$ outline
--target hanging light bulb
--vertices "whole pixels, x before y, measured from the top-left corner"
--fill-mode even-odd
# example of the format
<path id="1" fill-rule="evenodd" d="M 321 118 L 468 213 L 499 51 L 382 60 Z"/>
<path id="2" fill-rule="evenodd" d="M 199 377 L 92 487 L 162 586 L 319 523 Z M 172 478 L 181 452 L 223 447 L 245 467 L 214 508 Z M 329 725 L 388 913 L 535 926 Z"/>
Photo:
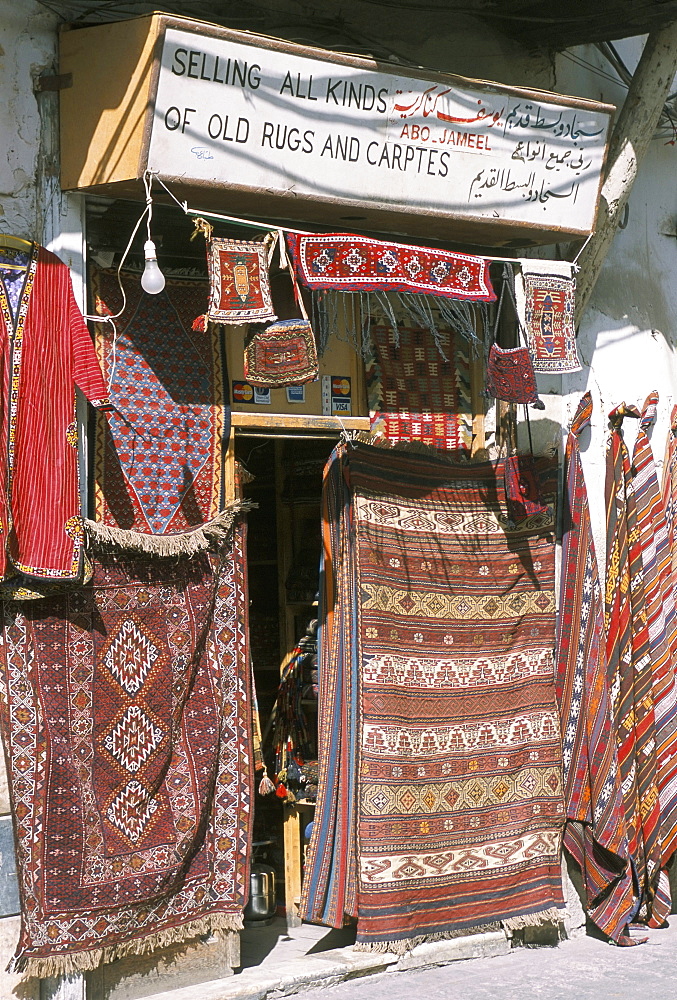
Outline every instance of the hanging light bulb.
<path id="1" fill-rule="evenodd" d="M 165 278 L 158 265 L 155 244 L 150 238 L 144 244 L 145 267 L 141 279 L 141 286 L 146 293 L 154 295 L 161 293 L 165 286 Z"/>

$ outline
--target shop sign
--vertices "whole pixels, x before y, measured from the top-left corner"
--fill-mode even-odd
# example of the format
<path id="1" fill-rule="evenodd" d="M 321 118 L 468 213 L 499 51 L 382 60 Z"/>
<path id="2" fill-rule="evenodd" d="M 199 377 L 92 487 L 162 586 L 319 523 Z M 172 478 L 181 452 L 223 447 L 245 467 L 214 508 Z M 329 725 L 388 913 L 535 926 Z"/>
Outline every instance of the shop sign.
<path id="1" fill-rule="evenodd" d="M 435 74 L 385 73 L 366 60 L 308 54 L 295 46 L 247 43 L 222 34 L 213 36 L 166 26 L 155 93 L 147 160 L 150 169 L 187 183 L 262 191 L 269 195 L 370 207 L 405 213 L 430 213 L 452 218 L 588 233 L 594 222 L 611 112 L 608 106 L 541 92 L 519 90 Z"/>

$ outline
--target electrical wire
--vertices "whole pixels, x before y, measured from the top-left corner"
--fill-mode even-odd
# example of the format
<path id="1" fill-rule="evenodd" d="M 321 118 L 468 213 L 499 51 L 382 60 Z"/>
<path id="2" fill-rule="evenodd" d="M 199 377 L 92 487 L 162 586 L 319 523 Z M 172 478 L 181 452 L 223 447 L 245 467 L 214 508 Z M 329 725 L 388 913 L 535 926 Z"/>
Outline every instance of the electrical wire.
<path id="1" fill-rule="evenodd" d="M 114 378 L 117 359 L 116 354 L 117 336 L 118 332 L 116 322 L 125 311 L 127 304 L 127 298 L 121 276 L 121 272 L 137 233 L 144 220 L 147 220 L 148 239 L 150 240 L 150 224 L 152 216 L 152 187 L 153 173 L 146 169 L 143 178 L 146 200 L 146 204 L 134 227 L 125 249 L 120 259 L 117 269 L 117 280 L 122 299 L 122 305 L 118 312 L 114 314 L 98 315 L 84 315 L 84 319 L 91 322 L 109 324 L 113 327 L 112 361 L 110 375 L 108 381 L 108 388 L 110 393 Z"/>

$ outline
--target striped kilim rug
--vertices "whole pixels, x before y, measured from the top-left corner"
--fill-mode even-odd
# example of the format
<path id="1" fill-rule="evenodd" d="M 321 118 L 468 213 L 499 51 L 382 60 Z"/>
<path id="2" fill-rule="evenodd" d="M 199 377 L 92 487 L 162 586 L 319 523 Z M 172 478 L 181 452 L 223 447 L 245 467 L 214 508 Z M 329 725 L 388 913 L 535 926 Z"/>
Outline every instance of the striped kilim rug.
<path id="1" fill-rule="evenodd" d="M 320 685 L 320 789 L 302 905 L 305 919 L 340 927 L 346 915 L 357 917 L 358 947 L 402 952 L 420 941 L 500 920 L 516 926 L 554 918 L 561 906 L 560 840 L 564 821 L 560 733 L 554 681 L 554 519 L 552 507 L 516 525 L 506 519 L 502 464 L 454 465 L 445 459 L 359 444 L 339 449 L 327 468 L 324 493 L 325 542 Z M 543 494 L 553 495 L 552 464 L 540 465 Z"/>
<path id="2" fill-rule="evenodd" d="M 677 686 L 675 680 L 675 642 L 677 625 L 671 570 L 671 558 L 665 513 L 648 431 L 656 416 L 658 393 L 652 392 L 646 399 L 641 415 L 632 461 L 634 491 L 640 536 L 651 662 L 656 734 L 656 766 L 661 815 L 661 870 L 649 924 L 655 927 L 663 923 L 671 909 L 670 886 L 666 866 L 677 848 Z"/>
<path id="3" fill-rule="evenodd" d="M 95 967 L 101 962 L 187 940 L 217 928 L 238 929 L 249 889 L 250 799 L 252 778 L 251 703 L 246 641 L 246 597 L 241 572 L 242 554 L 237 536 L 235 554 L 227 544 L 219 574 L 206 554 L 189 560 L 97 559 L 92 582 L 77 592 L 43 601 L 2 603 L 4 638 L 0 660 L 0 712 L 15 823 L 22 906 L 20 940 L 13 968 L 34 976 L 52 976 Z"/>
<path id="4" fill-rule="evenodd" d="M 438 330 L 438 341 L 443 351 L 443 356 L 429 331 L 400 325 L 396 328 L 383 324 L 375 324 L 370 331 L 373 355 L 367 369 L 367 380 L 372 433 L 379 433 L 393 442 L 419 441 L 439 449 L 469 451 L 472 443 L 472 410 L 469 350 L 467 342 L 447 327 Z"/>
<path id="5" fill-rule="evenodd" d="M 568 435 L 563 472 L 565 504 L 562 516 L 562 561 L 557 642 L 557 691 L 562 720 L 564 773 L 567 814 L 564 845 L 580 868 L 586 895 L 587 911 L 597 926 L 618 944 L 635 944 L 626 931 L 633 911 L 633 893 L 616 747 L 611 724 L 609 687 L 606 673 L 603 604 L 578 438 L 590 422 L 593 402 L 588 392 L 582 397 Z"/>
<path id="6" fill-rule="evenodd" d="M 605 587 L 605 617 L 607 670 L 612 694 L 612 717 L 616 738 L 629 848 L 636 880 L 637 916 L 645 920 L 651 916 L 661 868 L 660 807 L 656 768 L 656 733 L 649 635 L 642 569 L 642 552 L 631 466 L 622 431 L 624 416 L 640 417 L 638 409 L 622 404 L 609 413 L 612 428 L 607 453 L 606 496 L 607 520 L 607 567 Z"/>

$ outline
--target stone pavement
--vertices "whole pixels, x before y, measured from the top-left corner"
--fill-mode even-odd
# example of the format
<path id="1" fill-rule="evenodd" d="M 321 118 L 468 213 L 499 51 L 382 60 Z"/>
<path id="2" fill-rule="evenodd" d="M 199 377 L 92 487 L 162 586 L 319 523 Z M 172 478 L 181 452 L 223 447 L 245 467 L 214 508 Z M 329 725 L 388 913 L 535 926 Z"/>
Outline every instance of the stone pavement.
<path id="1" fill-rule="evenodd" d="M 668 929 L 648 931 L 649 941 L 644 945 L 628 948 L 618 948 L 592 938 L 583 936 L 564 942 L 553 948 L 514 948 L 509 954 L 494 958 L 482 958 L 414 971 L 387 971 L 371 977 L 326 988 L 321 991 L 321 1000 L 392 1000 L 418 998 L 422 1000 L 594 1000 L 677 1000 L 677 914 Z M 320 995 L 314 990 L 302 990 L 296 995 L 319 1000 Z"/>

